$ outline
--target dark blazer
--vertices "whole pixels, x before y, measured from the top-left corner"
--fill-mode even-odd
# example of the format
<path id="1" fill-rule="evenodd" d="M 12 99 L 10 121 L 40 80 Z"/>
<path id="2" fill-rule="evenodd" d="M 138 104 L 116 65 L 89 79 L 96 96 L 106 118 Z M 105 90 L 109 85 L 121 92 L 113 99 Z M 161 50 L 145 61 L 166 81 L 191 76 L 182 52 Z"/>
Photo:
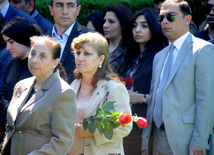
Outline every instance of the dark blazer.
<path id="1" fill-rule="evenodd" d="M 36 20 L 31 16 L 23 11 L 15 8 L 11 6 L 13 5 L 9 4 L 9 8 L 6 14 L 5 19 L 7 22 L 8 22 L 14 18 L 18 16 L 24 18 L 29 21 L 29 23 L 33 24 L 37 24 Z"/>
<path id="2" fill-rule="evenodd" d="M 120 76 L 122 76 L 123 75 L 126 68 L 126 67 L 125 63 L 128 58 L 127 56 L 128 50 L 127 45 L 124 43 L 120 43 L 120 44 L 113 52 L 109 54 L 109 63 L 115 73 L 116 73 Z"/>
<path id="3" fill-rule="evenodd" d="M 7 65 L 5 74 L 4 87 L 4 98 L 10 101 L 12 97 L 13 93 L 13 89 L 16 83 L 21 80 L 25 78 L 31 77 L 32 75 L 29 70 L 28 67 L 28 58 L 26 58 L 22 60 L 18 58 L 16 58 L 11 60 L 10 60 Z"/>
<path id="4" fill-rule="evenodd" d="M 35 19 L 37 23 L 42 29 L 43 33 L 46 33 L 52 30 L 53 24 L 47 19 L 40 14 L 37 9 L 34 9 L 31 13 L 30 15 Z"/>
<path id="5" fill-rule="evenodd" d="M 204 30 L 194 34 L 194 36 L 204 40 L 209 41 L 210 39 L 209 35 L 208 34 L 208 29 L 206 30 Z"/>
<path id="6" fill-rule="evenodd" d="M 4 91 L 3 87 L 4 88 L 3 86 L 5 73 L 6 67 L 9 60 L 13 58 L 12 57 L 10 53 L 8 53 L 10 52 L 6 50 L 6 46 L 4 49 L 0 50 L 0 98 Z"/>
<path id="7" fill-rule="evenodd" d="M 153 61 L 155 54 L 159 51 L 154 52 L 148 51 L 147 52 L 143 54 L 143 58 L 141 60 L 140 65 L 136 73 L 136 75 L 134 81 L 134 87 L 133 91 L 136 92 L 143 94 L 149 94 L 151 82 L 152 76 L 152 69 Z M 132 104 L 132 114 L 137 114 L 137 115 L 142 117 L 146 117 L 147 108 L 147 104 L 145 104 L 139 103 L 141 104 Z M 127 69 L 127 71 L 130 69 L 133 64 L 134 61 L 137 56 L 135 56 Z M 133 128 L 138 129 L 140 128 L 134 123 L 133 126 Z"/>
<path id="8" fill-rule="evenodd" d="M 89 32 L 93 32 L 93 31 L 84 26 L 81 25 L 77 22 L 76 22 L 71 32 L 69 37 L 68 38 L 66 45 L 64 49 L 60 63 L 62 64 L 65 69 L 67 75 L 68 81 L 66 81 L 70 84 L 74 79 L 74 75 L 73 72 L 75 68 L 75 61 L 73 53 L 71 53 L 71 44 L 74 38 L 79 36 L 81 34 Z M 52 36 L 52 31 L 49 31 L 49 32 L 45 34 L 51 36 Z"/>

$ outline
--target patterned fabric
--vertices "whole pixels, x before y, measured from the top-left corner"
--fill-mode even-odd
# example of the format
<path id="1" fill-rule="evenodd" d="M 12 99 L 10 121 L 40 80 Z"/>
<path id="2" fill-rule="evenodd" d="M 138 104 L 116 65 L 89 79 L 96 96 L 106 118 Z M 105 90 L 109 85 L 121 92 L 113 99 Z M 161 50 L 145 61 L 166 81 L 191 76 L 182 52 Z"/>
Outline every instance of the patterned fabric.
<path id="1" fill-rule="evenodd" d="M 127 47 L 122 45 L 121 43 L 112 53 L 109 53 L 110 60 L 109 58 L 109 63 L 111 66 L 114 72 L 118 74 L 120 76 L 122 76 L 123 75 L 126 68 L 125 69 L 125 64 L 127 49 Z"/>
<path id="2" fill-rule="evenodd" d="M 77 99 L 77 112 L 76 123 L 82 123 L 85 117 L 85 113 L 88 106 L 89 100 L 90 102 L 91 95 L 89 94 L 80 94 L 79 92 Z M 75 135 L 74 140 L 74 141 L 71 149 L 68 154 L 69 155 L 71 155 L 84 154 L 84 150 L 85 138 L 76 137 Z"/>

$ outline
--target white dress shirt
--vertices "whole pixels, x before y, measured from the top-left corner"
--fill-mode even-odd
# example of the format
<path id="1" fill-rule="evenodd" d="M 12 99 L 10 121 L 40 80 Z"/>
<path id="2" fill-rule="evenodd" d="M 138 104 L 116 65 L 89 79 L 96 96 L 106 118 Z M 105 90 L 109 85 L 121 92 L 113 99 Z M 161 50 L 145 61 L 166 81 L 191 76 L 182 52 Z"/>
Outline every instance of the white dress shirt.
<path id="1" fill-rule="evenodd" d="M 173 51 L 172 50 L 173 54 L 173 57 L 171 69 L 172 69 L 173 66 L 175 62 L 181 48 L 185 40 L 190 33 L 189 31 L 182 36 L 173 42 L 173 44 L 175 47 Z M 157 95 L 159 91 L 159 87 L 162 79 L 164 70 L 166 63 L 167 60 L 169 55 L 169 52 L 168 52 L 166 57 L 164 61 L 163 67 L 162 68 L 160 77 L 159 82 L 159 84 L 156 94 Z M 172 44 L 169 40 L 169 46 L 168 44 L 169 48 L 171 44 Z M 163 118 L 162 116 L 162 121 L 164 121 Z M 155 112 L 155 108 L 154 107 L 154 112 Z M 155 107 L 157 106 L 153 106 Z M 153 117 L 154 119 L 154 116 Z"/>
<path id="2" fill-rule="evenodd" d="M 61 46 L 60 59 L 59 59 L 61 62 L 62 55 L 66 44 L 69 36 L 72 30 L 74 25 L 76 22 L 74 22 L 63 34 L 61 38 L 57 33 L 56 27 L 54 24 L 52 32 L 52 38 L 53 38 L 58 42 L 59 42 Z"/>

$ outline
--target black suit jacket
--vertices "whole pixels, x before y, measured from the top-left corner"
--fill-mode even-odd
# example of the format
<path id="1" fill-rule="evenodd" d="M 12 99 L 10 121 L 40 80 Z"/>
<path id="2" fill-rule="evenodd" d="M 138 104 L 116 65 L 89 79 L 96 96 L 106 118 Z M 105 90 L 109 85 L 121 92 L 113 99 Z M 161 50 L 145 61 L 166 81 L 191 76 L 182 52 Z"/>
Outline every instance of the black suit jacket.
<path id="1" fill-rule="evenodd" d="M 74 76 L 73 72 L 75 68 L 75 61 L 73 53 L 71 53 L 71 44 L 74 38 L 79 36 L 81 34 L 89 32 L 93 32 L 93 31 L 84 26 L 81 25 L 77 22 L 76 22 L 69 36 L 63 52 L 62 57 L 60 62 L 65 69 L 67 76 L 68 80 L 66 81 L 70 84 L 74 79 Z M 52 31 L 49 31 L 49 32 L 45 34 L 51 36 L 52 36 Z"/>
<path id="2" fill-rule="evenodd" d="M 15 8 L 10 4 L 9 3 L 9 7 L 5 17 L 5 20 L 8 22 L 14 18 L 18 16 L 24 18 L 29 21 L 29 23 L 33 24 L 37 24 L 36 20 L 31 16 L 23 11 Z"/>

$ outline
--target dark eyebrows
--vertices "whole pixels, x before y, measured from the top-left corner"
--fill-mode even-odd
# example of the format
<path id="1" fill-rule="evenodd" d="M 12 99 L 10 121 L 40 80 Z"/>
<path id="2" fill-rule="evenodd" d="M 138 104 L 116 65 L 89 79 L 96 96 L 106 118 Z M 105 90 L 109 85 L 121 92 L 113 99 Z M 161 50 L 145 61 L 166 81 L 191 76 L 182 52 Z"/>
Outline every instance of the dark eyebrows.
<path id="1" fill-rule="evenodd" d="M 10 38 L 6 40 L 7 42 L 13 40 Z"/>
<path id="2" fill-rule="evenodd" d="M 68 2 L 68 3 L 65 4 L 67 5 L 74 5 L 76 4 L 72 2 Z M 57 5 L 60 4 L 61 5 L 65 3 L 62 2 L 58 2 L 54 3 Z"/>
<path id="3" fill-rule="evenodd" d="M 139 22 L 141 23 L 146 24 L 149 22 L 143 21 Z"/>
<path id="4" fill-rule="evenodd" d="M 72 2 L 68 2 L 67 5 L 69 4 L 70 5 L 74 5 L 76 4 Z"/>

